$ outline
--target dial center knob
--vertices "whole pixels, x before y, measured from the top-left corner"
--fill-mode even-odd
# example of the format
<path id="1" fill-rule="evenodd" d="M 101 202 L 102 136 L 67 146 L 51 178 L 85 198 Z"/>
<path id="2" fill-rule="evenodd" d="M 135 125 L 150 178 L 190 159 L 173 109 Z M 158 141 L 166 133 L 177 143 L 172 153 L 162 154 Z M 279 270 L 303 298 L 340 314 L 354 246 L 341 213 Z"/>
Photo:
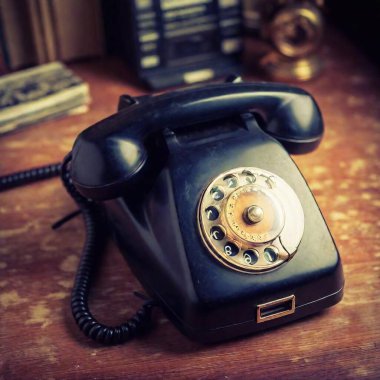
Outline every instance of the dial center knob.
<path id="1" fill-rule="evenodd" d="M 252 206 L 246 208 L 244 212 L 243 216 L 245 220 L 248 224 L 254 224 L 258 223 L 262 221 L 264 217 L 264 212 L 262 208 L 256 205 L 252 205 Z"/>
<path id="2" fill-rule="evenodd" d="M 227 231 L 228 235 L 234 234 L 240 240 L 254 244 L 262 244 L 270 241 L 276 238 L 281 232 L 284 226 L 285 218 L 282 205 L 277 196 L 267 188 L 256 184 L 241 186 L 231 193 L 223 206 L 224 211 L 221 216 L 221 221 L 223 225 L 228 226 Z"/>

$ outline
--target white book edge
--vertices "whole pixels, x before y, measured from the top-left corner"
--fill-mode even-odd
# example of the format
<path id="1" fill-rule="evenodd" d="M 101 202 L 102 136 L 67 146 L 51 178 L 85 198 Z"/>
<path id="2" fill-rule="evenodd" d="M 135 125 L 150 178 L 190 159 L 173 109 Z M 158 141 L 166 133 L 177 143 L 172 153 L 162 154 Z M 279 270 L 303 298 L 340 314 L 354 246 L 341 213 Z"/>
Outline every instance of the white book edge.
<path id="1" fill-rule="evenodd" d="M 57 93 L 46 96 L 40 99 L 24 103 L 11 107 L 5 109 L 0 112 L 0 125 L 7 123 L 11 120 L 15 119 L 20 118 L 21 115 L 26 115 L 39 112 L 44 109 L 53 107 L 70 99 L 83 94 L 88 103 L 90 99 L 89 96 L 89 88 L 88 84 L 84 82 L 80 84 L 63 90 Z"/>
<path id="2" fill-rule="evenodd" d="M 87 112 L 89 108 L 87 104 L 81 104 L 75 105 L 71 102 L 67 103 L 62 103 L 57 107 L 53 109 L 47 109 L 37 114 L 29 114 L 0 126 L 0 135 L 2 135 L 32 124 L 34 124 L 48 120 L 56 117 L 74 115 L 81 114 Z"/>
<path id="3" fill-rule="evenodd" d="M 67 70 L 72 71 L 60 62 L 56 61 L 57 62 L 53 62 L 41 65 L 20 71 L 14 73 L 8 74 L 3 77 L 0 77 L 0 86 L 6 85 L 9 82 L 29 77 L 32 75 L 42 74 L 46 74 L 47 71 L 63 70 Z"/>

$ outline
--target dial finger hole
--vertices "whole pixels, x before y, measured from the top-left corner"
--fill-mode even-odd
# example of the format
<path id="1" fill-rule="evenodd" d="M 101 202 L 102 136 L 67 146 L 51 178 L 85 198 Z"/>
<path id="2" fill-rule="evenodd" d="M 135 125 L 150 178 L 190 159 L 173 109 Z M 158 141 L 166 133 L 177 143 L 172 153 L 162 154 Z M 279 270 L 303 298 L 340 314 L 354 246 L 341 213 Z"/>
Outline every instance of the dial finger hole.
<path id="1" fill-rule="evenodd" d="M 265 260 L 269 263 L 271 263 L 275 262 L 278 258 L 279 255 L 278 250 L 277 248 L 272 246 L 273 247 L 268 247 L 264 249 L 264 256 Z"/>
<path id="2" fill-rule="evenodd" d="M 224 195 L 224 194 L 223 190 L 219 187 L 213 187 L 210 192 L 211 195 L 214 200 L 218 201 L 223 199 Z"/>
<path id="3" fill-rule="evenodd" d="M 247 184 L 251 184 L 255 182 L 256 181 L 256 177 L 255 176 L 252 172 L 248 171 L 244 170 L 246 171 L 243 171 L 242 173 L 245 177 L 244 176 L 245 181 Z"/>
<path id="4" fill-rule="evenodd" d="M 243 260 L 246 264 L 253 265 L 257 263 L 259 256 L 257 251 L 253 250 L 246 250 L 243 255 Z"/>
<path id="5" fill-rule="evenodd" d="M 205 209 L 206 216 L 208 220 L 212 221 L 216 220 L 219 216 L 219 212 L 216 207 L 212 206 L 210 206 Z"/>
<path id="6" fill-rule="evenodd" d="M 236 188 L 238 185 L 238 178 L 234 175 L 229 175 L 225 177 L 223 179 L 226 184 L 227 187 L 230 188 Z"/>
<path id="7" fill-rule="evenodd" d="M 225 231 L 223 227 L 219 226 L 213 226 L 210 231 L 210 235 L 216 240 L 220 240 L 224 239 L 225 235 Z"/>
<path id="8" fill-rule="evenodd" d="M 224 251 L 226 255 L 232 257 L 232 256 L 236 256 L 239 252 L 239 247 L 235 244 L 231 242 L 227 242 L 224 247 Z"/>

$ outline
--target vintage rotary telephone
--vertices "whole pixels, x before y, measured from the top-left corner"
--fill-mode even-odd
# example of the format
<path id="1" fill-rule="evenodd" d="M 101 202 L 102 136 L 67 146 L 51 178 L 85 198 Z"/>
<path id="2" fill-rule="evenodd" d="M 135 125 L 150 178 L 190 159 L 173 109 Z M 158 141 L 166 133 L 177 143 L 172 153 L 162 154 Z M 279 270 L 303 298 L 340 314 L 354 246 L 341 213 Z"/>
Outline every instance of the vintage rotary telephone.
<path id="1" fill-rule="evenodd" d="M 320 112 L 312 97 L 303 90 L 279 84 L 224 83 L 206 85 L 154 96 L 120 97 L 119 112 L 83 131 L 76 140 L 72 150 L 61 165 L 42 168 L 39 175 L 29 175 L 30 180 L 60 174 L 67 189 L 79 205 L 84 217 L 88 234 L 72 295 L 72 309 L 75 320 L 87 336 L 104 343 L 121 343 L 142 332 L 149 323 L 152 306 L 157 304 L 162 307 L 171 321 L 187 336 L 205 342 L 215 342 L 258 331 L 298 319 L 339 302 L 343 294 L 343 276 L 339 254 L 317 205 L 305 181 L 285 149 L 291 152 L 307 152 L 318 146 L 323 133 L 323 124 Z M 102 224 L 107 221 L 124 256 L 152 299 L 146 302 L 134 317 L 121 326 L 109 327 L 97 322 L 88 309 L 87 300 L 94 259 L 103 246 Z M 23 173 L 1 181 L 11 183 L 8 187 L 28 181 Z"/>

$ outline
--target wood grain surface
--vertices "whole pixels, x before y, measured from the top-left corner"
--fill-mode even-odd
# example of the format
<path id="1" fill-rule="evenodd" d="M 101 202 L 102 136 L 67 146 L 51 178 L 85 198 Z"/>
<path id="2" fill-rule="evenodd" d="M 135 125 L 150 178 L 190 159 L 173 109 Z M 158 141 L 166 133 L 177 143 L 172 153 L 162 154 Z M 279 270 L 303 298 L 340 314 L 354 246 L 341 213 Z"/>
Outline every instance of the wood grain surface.
<path id="1" fill-rule="evenodd" d="M 70 314 L 69 295 L 84 236 L 82 220 L 77 218 L 56 231 L 51 231 L 50 224 L 76 208 L 57 178 L 0 194 L 0 379 L 191 379 L 236 379 L 307 378 L 311 379 L 380 378 L 380 168 L 380 72 L 343 36 L 334 31 L 322 51 L 326 68 L 322 76 L 302 86 L 315 96 L 323 113 L 326 127 L 325 137 L 319 149 L 312 153 L 293 157 L 309 184 L 332 232 L 342 257 L 346 281 L 344 301 L 325 312 L 273 330 L 217 345 L 202 345 L 189 340 L 178 332 L 158 309 L 155 314 L 155 327 L 149 334 L 126 345 L 104 348 L 86 339 L 78 330 Z M 42 123 L 0 139 L 0 175 L 61 160 L 71 148 L 75 136 L 86 127 L 114 112 L 121 93 L 136 95 L 144 93 L 122 63 L 113 60 L 72 64 L 72 69 L 90 84 L 93 100 L 89 113 Z M 93 291 L 92 304 L 96 316 L 107 323 L 121 323 L 142 302 L 133 295 L 133 290 L 142 290 L 114 245 L 110 243 Z M 248 74 L 245 79 L 261 79 Z"/>

